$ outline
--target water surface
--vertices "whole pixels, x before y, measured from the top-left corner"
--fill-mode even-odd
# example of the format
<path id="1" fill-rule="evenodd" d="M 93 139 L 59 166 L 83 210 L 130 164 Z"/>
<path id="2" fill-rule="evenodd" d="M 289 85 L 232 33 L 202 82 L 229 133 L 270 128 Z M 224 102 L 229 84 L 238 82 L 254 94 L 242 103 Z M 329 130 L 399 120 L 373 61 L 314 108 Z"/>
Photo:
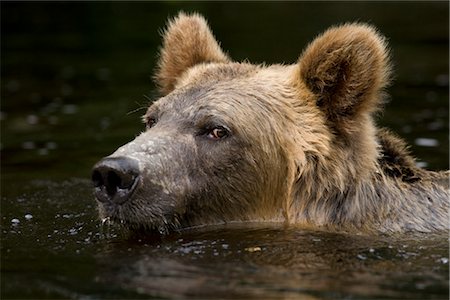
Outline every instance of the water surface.
<path id="1" fill-rule="evenodd" d="M 72 194 L 66 191 L 88 191 L 90 184 L 87 180 L 72 180 L 58 184 L 44 181 L 34 181 L 24 188 L 21 197 L 1 199 L 5 202 L 2 220 L 2 294 L 4 298 L 136 298 L 152 296 L 158 297 L 231 298 L 270 298 L 303 297 L 307 299 L 326 298 L 444 298 L 448 292 L 448 235 L 367 236 L 304 230 L 297 228 L 285 228 L 279 224 L 229 224 L 184 230 L 165 236 L 143 236 L 129 235 L 115 227 L 101 225 L 96 219 L 96 210 L 88 192 Z"/>

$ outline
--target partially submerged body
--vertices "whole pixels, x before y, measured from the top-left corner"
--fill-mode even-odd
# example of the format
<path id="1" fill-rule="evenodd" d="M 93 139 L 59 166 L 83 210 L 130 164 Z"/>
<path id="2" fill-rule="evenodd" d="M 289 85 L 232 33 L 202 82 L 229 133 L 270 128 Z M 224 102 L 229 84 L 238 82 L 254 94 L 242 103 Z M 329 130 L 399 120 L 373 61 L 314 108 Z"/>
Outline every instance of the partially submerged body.
<path id="1" fill-rule="evenodd" d="M 427 171 L 417 167 L 403 142 L 388 131 L 375 126 L 372 115 L 382 106 L 384 90 L 389 81 L 390 69 L 385 41 L 372 27 L 360 24 L 348 24 L 332 28 L 314 40 L 301 55 L 297 64 L 264 66 L 233 62 L 224 54 L 202 16 L 181 14 L 167 26 L 156 79 L 163 97 L 151 105 L 144 117 L 148 130 L 94 166 L 93 178 L 101 216 L 135 229 L 174 229 L 189 226 L 235 221 L 265 220 L 342 230 L 369 232 L 391 232 L 448 230 L 449 173 Z"/>

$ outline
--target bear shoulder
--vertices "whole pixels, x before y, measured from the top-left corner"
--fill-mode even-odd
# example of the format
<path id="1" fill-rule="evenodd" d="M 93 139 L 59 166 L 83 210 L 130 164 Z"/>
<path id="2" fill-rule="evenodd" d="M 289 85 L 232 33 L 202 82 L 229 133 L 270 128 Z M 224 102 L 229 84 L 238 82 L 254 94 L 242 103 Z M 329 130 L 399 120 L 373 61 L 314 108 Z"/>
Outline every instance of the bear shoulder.
<path id="1" fill-rule="evenodd" d="M 381 169 L 386 176 L 400 180 L 405 183 L 428 182 L 434 182 L 446 188 L 449 188 L 450 171 L 435 172 L 425 170 L 419 167 L 415 159 L 411 154 L 408 146 L 405 141 L 389 130 L 385 128 L 379 128 L 377 132 L 377 138 L 380 149 L 380 155 L 378 161 Z"/>

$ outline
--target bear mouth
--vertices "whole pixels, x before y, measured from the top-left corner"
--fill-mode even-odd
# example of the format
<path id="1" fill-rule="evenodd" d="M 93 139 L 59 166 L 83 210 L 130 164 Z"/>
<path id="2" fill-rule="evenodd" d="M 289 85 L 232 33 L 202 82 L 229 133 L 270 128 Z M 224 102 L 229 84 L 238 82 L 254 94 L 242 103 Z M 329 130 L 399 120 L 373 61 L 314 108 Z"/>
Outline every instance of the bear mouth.
<path id="1" fill-rule="evenodd" d="M 183 216 L 177 214 L 172 212 L 169 212 L 162 215 L 156 215 L 152 213 L 146 215 L 143 213 L 139 214 L 139 210 L 131 205 L 109 205 L 104 203 L 100 203 L 100 208 L 99 215 L 102 228 L 113 226 L 129 232 L 140 233 L 166 235 L 174 231 L 178 231 L 186 226 L 183 221 Z"/>
<path id="2" fill-rule="evenodd" d="M 124 230 L 130 233 L 144 233 L 150 235 L 158 234 L 159 235 L 167 235 L 175 230 L 166 225 L 148 224 L 144 224 L 138 223 L 123 219 L 120 219 L 116 217 L 106 217 L 101 219 L 101 227 L 103 228 L 107 227 L 114 226 L 119 228 L 119 230 Z"/>

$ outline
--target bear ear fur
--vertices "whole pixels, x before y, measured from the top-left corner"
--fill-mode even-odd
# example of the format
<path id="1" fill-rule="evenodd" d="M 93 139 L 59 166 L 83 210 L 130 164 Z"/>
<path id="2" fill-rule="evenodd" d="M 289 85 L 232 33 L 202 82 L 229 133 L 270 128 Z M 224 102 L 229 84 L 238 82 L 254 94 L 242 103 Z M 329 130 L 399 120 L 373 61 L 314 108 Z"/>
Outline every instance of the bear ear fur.
<path id="1" fill-rule="evenodd" d="M 331 28 L 317 38 L 308 46 L 299 59 L 299 66 L 295 80 L 304 84 L 313 95 L 317 105 L 324 113 L 330 124 L 339 131 L 352 130 L 352 125 L 357 117 L 365 113 L 370 113 L 376 110 L 382 103 L 383 91 L 389 81 L 390 71 L 389 56 L 385 40 L 373 27 L 363 24 L 354 23 Z"/>
<path id="2" fill-rule="evenodd" d="M 163 45 L 160 51 L 160 56 L 155 77 L 156 82 L 159 87 L 161 93 L 165 95 L 169 93 L 173 90 L 178 78 L 189 68 L 200 63 L 217 62 L 228 62 L 229 58 L 225 55 L 213 35 L 206 21 L 201 15 L 194 13 L 189 15 L 181 12 L 174 19 L 170 21 L 163 33 Z"/>

